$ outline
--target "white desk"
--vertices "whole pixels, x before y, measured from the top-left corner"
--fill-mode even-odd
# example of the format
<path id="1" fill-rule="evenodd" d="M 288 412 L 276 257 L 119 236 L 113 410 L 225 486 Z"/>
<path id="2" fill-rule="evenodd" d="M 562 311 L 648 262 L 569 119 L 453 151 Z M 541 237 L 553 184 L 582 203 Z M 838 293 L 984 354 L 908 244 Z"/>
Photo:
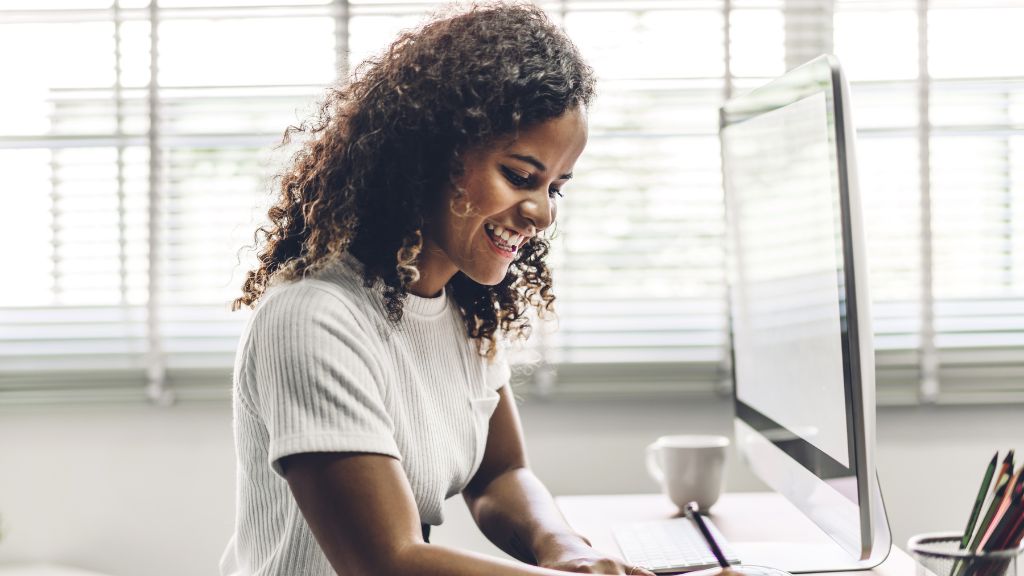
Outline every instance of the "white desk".
<path id="1" fill-rule="evenodd" d="M 0 576 L 105 576 L 98 573 L 84 570 L 51 564 L 18 564 L 16 565 L 0 565 Z"/>
<path id="2" fill-rule="evenodd" d="M 710 511 L 710 516 L 742 561 L 750 562 L 750 558 L 761 558 L 763 554 L 810 542 L 818 542 L 829 539 L 781 495 L 766 492 L 762 493 L 725 493 Z M 612 526 L 626 523 L 675 517 L 681 515 L 667 497 L 660 494 L 637 495 L 562 496 L 555 499 L 566 519 L 577 532 L 591 540 L 596 549 L 616 555 L 621 554 L 612 534 Z M 915 564 L 909 555 L 893 545 L 888 558 L 872 571 L 830 572 L 831 576 L 914 576 Z"/>

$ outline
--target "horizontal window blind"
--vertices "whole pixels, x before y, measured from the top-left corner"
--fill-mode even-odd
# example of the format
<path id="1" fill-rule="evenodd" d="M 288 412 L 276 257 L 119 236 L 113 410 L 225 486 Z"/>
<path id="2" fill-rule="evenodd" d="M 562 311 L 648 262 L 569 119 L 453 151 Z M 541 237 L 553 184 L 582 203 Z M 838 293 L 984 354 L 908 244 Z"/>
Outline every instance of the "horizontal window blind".
<path id="1" fill-rule="evenodd" d="M 177 398 L 226 397 L 237 339 L 248 312 L 228 311 L 254 256 L 245 249 L 268 206 L 272 176 L 289 150 L 275 148 L 286 126 L 297 123 L 311 111 L 313 101 L 338 74 L 337 4 L 215 5 L 204 2 L 109 2 L 33 3 L 0 13 L 0 42 L 5 53 L 34 54 L 26 63 L 5 59 L 2 66 L 14 66 L 15 89 L 1 111 L 0 163 L 16 180 L 5 185 L 4 197 L 23 207 L 15 224 L 4 231 L 6 244 L 23 246 L 14 270 L 25 269 L 0 286 L 0 396 L 11 402 L 41 398 L 126 399 L 148 398 L 161 403 Z"/>
<path id="2" fill-rule="evenodd" d="M 572 394 L 703 393 L 728 387 L 728 341 L 723 262 L 723 210 L 716 110 L 728 96 L 745 91 L 824 51 L 837 53 L 852 83 L 871 278 L 880 398 L 887 402 L 1004 400 L 1024 394 L 1024 210 L 1022 206 L 1024 63 L 1013 23 L 1024 21 L 1024 6 L 1015 0 L 563 0 L 540 3 L 575 41 L 599 74 L 599 95 L 590 113 L 591 139 L 563 202 L 552 254 L 559 322 L 539 329 L 520 359 L 540 362 L 520 370 L 536 391 Z M 130 0 L 0 0 L 0 51 L 24 56 L 0 60 L 9 89 L 0 94 L 0 166 L 8 176 L 1 193 L 12 215 L 0 238 L 17 253 L 0 288 L 0 398 L 7 401 L 55 398 L 154 399 L 225 397 L 237 339 L 248 312 L 227 311 L 254 259 L 248 246 L 274 191 L 272 179 L 290 150 L 276 147 L 284 128 L 305 118 L 326 86 L 443 3 L 386 1 Z"/>
<path id="3" fill-rule="evenodd" d="M 835 22 L 836 52 L 845 64 L 852 83 L 859 140 L 860 168 L 874 300 L 880 398 L 895 402 L 986 402 L 1024 399 L 1024 353 L 1020 309 L 1024 287 L 1021 282 L 1020 205 L 1022 157 L 1013 151 L 1019 147 L 1024 66 L 1014 55 L 1022 42 L 1012 30 L 1014 23 L 1024 21 L 1024 4 L 1010 1 L 913 0 L 875 1 L 837 0 Z"/>
<path id="4" fill-rule="evenodd" d="M 815 41 L 818 26 L 807 24 L 811 39 L 788 34 L 786 12 L 805 21 L 821 22 L 816 4 L 759 1 L 587 2 L 566 2 L 565 28 L 594 66 L 600 79 L 599 94 L 591 112 L 591 139 L 560 213 L 559 231 L 565 231 L 556 246 L 555 269 L 560 321 L 542 349 L 557 374 L 555 390 L 561 393 L 627 394 L 648 391 L 706 394 L 728 386 L 728 332 L 724 261 L 724 212 L 718 139 L 718 108 L 730 93 L 757 85 L 786 70 L 787 39 L 795 50 Z"/>

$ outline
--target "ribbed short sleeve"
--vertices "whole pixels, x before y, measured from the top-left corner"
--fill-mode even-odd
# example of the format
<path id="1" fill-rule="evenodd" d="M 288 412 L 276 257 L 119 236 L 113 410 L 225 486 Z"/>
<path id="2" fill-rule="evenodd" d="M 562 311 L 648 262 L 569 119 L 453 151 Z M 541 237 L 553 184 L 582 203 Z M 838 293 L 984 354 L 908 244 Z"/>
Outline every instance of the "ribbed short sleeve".
<path id="1" fill-rule="evenodd" d="M 311 452 L 363 452 L 378 453 L 401 458 L 394 436 L 394 424 L 385 408 L 379 358 L 366 333 L 370 328 L 365 318 L 361 318 L 337 295 L 319 286 L 317 282 L 303 282 L 281 287 L 269 293 L 254 315 L 250 341 L 253 378 L 248 381 L 249 393 L 267 428 L 269 463 L 277 474 L 283 476 L 279 459 L 292 454 Z"/>

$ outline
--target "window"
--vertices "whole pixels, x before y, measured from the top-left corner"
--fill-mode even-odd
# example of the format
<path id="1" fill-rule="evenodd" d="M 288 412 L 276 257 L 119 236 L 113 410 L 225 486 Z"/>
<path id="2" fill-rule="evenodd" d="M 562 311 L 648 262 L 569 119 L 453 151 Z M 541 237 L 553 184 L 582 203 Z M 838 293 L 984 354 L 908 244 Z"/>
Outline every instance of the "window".
<path id="1" fill-rule="evenodd" d="M 1024 64 L 1013 56 L 1024 51 L 1011 23 L 1024 21 L 1024 7 L 1010 0 L 563 0 L 540 2 L 574 39 L 600 75 L 599 94 L 591 113 L 591 139 L 560 215 L 553 256 L 560 322 L 557 331 L 537 330 L 532 354 L 542 360 L 530 379 L 539 392 L 632 394 L 648 390 L 705 393 L 728 385 L 722 195 L 716 109 L 727 96 L 753 87 L 822 52 L 835 51 L 852 82 L 873 295 L 880 398 L 887 401 L 1007 399 L 1024 394 Z M 0 399 L 16 402 L 44 398 L 121 399 L 222 398 L 227 394 L 233 355 L 247 312 L 228 312 L 254 256 L 246 249 L 273 193 L 272 176 L 289 151 L 276 147 L 284 128 L 305 118 L 326 85 L 440 3 L 373 0 L 160 0 L 0 0 L 0 54 L 0 74 L 11 80 L 0 96 L 0 168 L 6 176 L 2 196 L 10 212 L 0 242 L 16 254 L 0 287 Z"/>

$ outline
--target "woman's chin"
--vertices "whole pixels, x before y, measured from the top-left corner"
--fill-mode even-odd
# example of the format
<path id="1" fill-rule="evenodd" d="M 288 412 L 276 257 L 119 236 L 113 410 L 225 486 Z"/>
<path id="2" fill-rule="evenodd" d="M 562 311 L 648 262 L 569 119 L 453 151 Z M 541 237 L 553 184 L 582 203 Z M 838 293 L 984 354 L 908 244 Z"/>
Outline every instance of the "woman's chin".
<path id="1" fill-rule="evenodd" d="M 499 284 L 506 276 L 508 272 L 508 266 L 505 266 L 501 271 L 492 271 L 472 273 L 466 272 L 466 275 L 476 283 L 487 286 L 494 286 Z"/>

